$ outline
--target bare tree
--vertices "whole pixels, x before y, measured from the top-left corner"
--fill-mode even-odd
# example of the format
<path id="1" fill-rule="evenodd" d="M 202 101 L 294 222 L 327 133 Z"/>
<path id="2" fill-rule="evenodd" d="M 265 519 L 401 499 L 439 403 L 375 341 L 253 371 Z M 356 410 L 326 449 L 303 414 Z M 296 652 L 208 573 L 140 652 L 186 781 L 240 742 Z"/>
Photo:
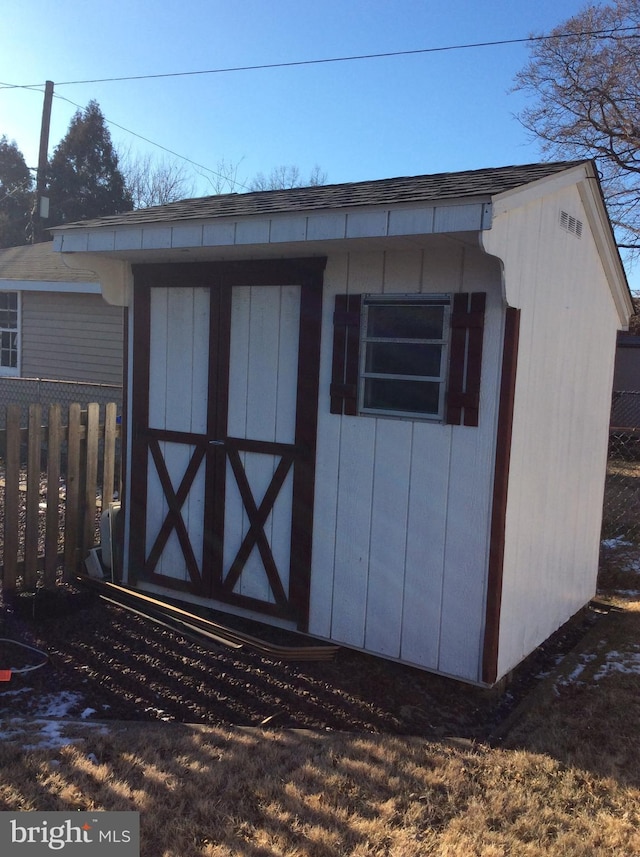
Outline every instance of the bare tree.
<path id="1" fill-rule="evenodd" d="M 299 167 L 292 165 L 282 165 L 272 169 L 268 176 L 259 172 L 250 184 L 250 191 L 260 191 L 324 185 L 327 180 L 327 175 L 317 164 L 312 170 L 307 180 L 302 179 Z"/>
<path id="2" fill-rule="evenodd" d="M 134 208 L 137 209 L 164 204 L 193 196 L 195 192 L 195 183 L 191 177 L 187 166 L 176 161 L 166 159 L 154 160 L 150 154 L 134 155 L 130 151 L 121 158 L 121 170 L 125 177 L 126 186 L 132 198 Z"/>
<path id="3" fill-rule="evenodd" d="M 564 160 L 568 158 L 593 158 L 597 163 L 608 208 L 621 247 L 640 254 L 640 0 L 615 0 L 609 6 L 590 5 L 552 31 L 549 37 L 532 43 L 530 61 L 517 76 L 515 89 L 530 93 L 537 100 L 520 114 L 519 119 L 542 143 L 545 154 Z"/>
<path id="4" fill-rule="evenodd" d="M 215 170 L 211 169 L 206 172 L 199 170 L 201 177 L 207 181 L 214 195 L 244 191 L 248 189 L 246 185 L 238 179 L 238 172 L 241 161 L 236 163 L 221 157 L 217 162 Z"/>

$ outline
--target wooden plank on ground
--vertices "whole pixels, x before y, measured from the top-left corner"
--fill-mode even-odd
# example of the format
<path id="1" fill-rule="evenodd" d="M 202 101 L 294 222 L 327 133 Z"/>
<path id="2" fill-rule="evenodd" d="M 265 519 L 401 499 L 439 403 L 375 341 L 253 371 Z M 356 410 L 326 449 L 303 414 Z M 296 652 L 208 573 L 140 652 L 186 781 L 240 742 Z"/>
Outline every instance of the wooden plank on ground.
<path id="1" fill-rule="evenodd" d="M 45 588 L 55 588 L 57 563 L 59 531 L 60 483 L 60 464 L 62 435 L 61 416 L 61 408 L 59 404 L 52 404 L 49 409 L 48 427 L 47 464 L 47 497 L 45 543 L 44 582 Z"/>
<path id="2" fill-rule="evenodd" d="M 42 447 L 42 405 L 33 403 L 29 408 L 28 428 L 29 427 L 27 454 L 27 483 L 25 539 L 25 561 L 24 584 L 26 590 L 35 589 L 37 581 L 38 549 L 39 545 L 40 489 L 40 474 Z"/>
<path id="3" fill-rule="evenodd" d="M 18 404 L 12 404 L 7 407 L 6 418 L 5 484 L 4 489 L 4 536 L 3 567 L 3 593 L 8 594 L 14 592 L 16 588 L 17 566 L 19 535 L 19 481 L 20 459 L 20 430 L 21 408 Z"/>

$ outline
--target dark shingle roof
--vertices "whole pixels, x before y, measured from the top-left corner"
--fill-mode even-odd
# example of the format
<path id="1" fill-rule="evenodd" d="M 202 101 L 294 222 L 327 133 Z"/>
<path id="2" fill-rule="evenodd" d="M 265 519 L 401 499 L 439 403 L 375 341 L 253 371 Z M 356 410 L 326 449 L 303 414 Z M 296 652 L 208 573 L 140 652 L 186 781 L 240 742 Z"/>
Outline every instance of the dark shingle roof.
<path id="1" fill-rule="evenodd" d="M 179 201 L 163 205 L 66 225 L 56 229 L 125 226 L 227 217 L 243 217 L 350 207 L 437 201 L 476 197 L 489 197 L 549 176 L 584 162 L 554 162 L 492 168 L 459 172 L 279 190 L 218 195 Z"/>

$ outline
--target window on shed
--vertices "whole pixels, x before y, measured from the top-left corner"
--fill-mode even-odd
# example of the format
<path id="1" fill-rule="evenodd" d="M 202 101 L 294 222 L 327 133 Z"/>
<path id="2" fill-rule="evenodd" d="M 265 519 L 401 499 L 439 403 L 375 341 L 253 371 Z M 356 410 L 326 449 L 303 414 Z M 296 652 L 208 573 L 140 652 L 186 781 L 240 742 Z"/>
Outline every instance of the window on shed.
<path id="1" fill-rule="evenodd" d="M 349 294 L 335 296 L 334 326 L 330 412 L 347 416 L 384 416 L 410 419 L 439 420 L 452 425 L 478 426 L 480 388 L 486 294 L 482 292 L 452 294 L 371 295 Z"/>
<path id="2" fill-rule="evenodd" d="M 443 412 L 447 341 L 448 337 L 450 301 L 448 296 L 402 296 L 365 296 L 362 323 L 361 365 L 359 383 L 359 411 L 365 413 L 422 418 L 440 418 Z"/>
<path id="3" fill-rule="evenodd" d="M 17 374 L 18 364 L 18 292 L 0 292 L 0 374 Z"/>

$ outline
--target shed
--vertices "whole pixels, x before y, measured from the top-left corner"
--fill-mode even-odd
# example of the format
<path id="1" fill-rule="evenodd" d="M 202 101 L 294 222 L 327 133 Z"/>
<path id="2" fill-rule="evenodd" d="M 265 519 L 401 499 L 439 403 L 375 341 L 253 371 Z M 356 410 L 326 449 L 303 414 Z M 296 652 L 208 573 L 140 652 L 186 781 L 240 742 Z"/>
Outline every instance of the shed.
<path id="1" fill-rule="evenodd" d="M 589 601 L 595 592 L 616 336 L 632 312 L 631 298 L 592 162 L 549 163 L 189 200 L 54 229 L 54 246 L 68 262 L 97 272 L 106 300 L 128 309 L 127 431 L 124 581 L 130 585 L 254 618 L 465 681 L 492 685 Z"/>

